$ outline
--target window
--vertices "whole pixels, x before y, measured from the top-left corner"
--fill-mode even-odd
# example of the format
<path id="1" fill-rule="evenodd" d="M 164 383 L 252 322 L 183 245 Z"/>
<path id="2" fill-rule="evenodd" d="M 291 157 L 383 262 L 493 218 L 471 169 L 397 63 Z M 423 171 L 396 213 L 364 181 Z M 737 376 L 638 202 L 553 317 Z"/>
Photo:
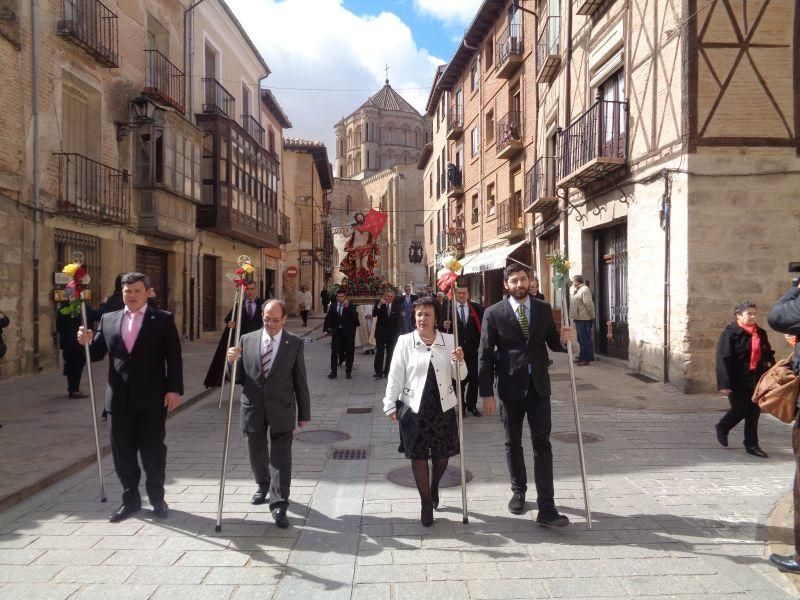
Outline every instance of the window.
<path id="1" fill-rule="evenodd" d="M 178 132 L 170 128 L 151 126 L 140 128 L 136 131 L 134 146 L 134 166 L 133 185 L 143 187 L 162 186 L 174 192 L 196 200 L 200 200 L 201 172 L 201 151 L 200 146 Z"/>
<path id="2" fill-rule="evenodd" d="M 429 222 L 429 241 L 432 245 L 433 241 L 433 220 L 432 218 Z"/>
<path id="3" fill-rule="evenodd" d="M 242 115 L 251 115 L 250 105 L 250 92 L 245 83 L 242 83 Z"/>
<path id="4" fill-rule="evenodd" d="M 436 178 L 436 182 L 437 198 L 441 193 L 442 189 L 441 178 L 441 160 L 438 156 L 436 164 L 437 165 L 436 172 L 437 177 Z"/>
<path id="5" fill-rule="evenodd" d="M 476 91 L 479 87 L 478 59 L 476 59 L 472 64 L 470 68 L 470 88 L 472 92 Z"/>
<path id="6" fill-rule="evenodd" d="M 351 211 L 352 209 L 352 201 L 350 196 L 348 195 L 345 200 L 345 210 L 348 215 Z"/>
<path id="7" fill-rule="evenodd" d="M 493 40 L 490 36 L 486 42 L 484 48 L 484 58 L 486 67 L 486 71 L 493 66 L 494 50 L 494 44 Z"/>
<path id="8" fill-rule="evenodd" d="M 368 149 L 366 152 L 366 161 L 365 166 L 366 170 L 369 170 L 370 168 L 370 152 Z"/>
<path id="9" fill-rule="evenodd" d="M 486 135 L 486 140 L 487 144 L 491 143 L 494 139 L 495 127 L 494 113 L 493 110 L 489 110 L 486 116 L 486 129 L 485 127 Z"/>
<path id="10" fill-rule="evenodd" d="M 487 216 L 491 217 L 495 215 L 495 188 L 494 184 L 488 184 L 487 187 L 487 195 L 486 193 L 487 201 Z"/>
<path id="11" fill-rule="evenodd" d="M 268 150 L 273 154 L 275 154 L 275 136 L 274 132 L 270 127 L 268 134 Z"/>
<path id="12" fill-rule="evenodd" d="M 433 177 L 432 173 L 430 174 L 429 175 L 429 197 L 433 198 Z"/>
<path id="13" fill-rule="evenodd" d="M 474 157 L 479 153 L 479 129 L 477 126 L 472 129 L 470 133 L 471 145 L 471 156 Z"/>
<path id="14" fill-rule="evenodd" d="M 471 205 L 471 224 L 477 224 L 479 220 L 479 197 L 477 193 L 472 196 Z"/>
<path id="15" fill-rule="evenodd" d="M 344 166 L 340 164 L 339 169 L 339 176 L 340 178 L 344 178 L 345 176 L 344 170 Z"/>

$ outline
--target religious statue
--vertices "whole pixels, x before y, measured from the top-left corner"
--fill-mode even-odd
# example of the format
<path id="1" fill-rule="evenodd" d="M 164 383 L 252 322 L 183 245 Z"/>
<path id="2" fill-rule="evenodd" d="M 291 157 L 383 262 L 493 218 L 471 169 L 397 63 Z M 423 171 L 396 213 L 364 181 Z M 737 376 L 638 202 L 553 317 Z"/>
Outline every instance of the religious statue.
<path id="1" fill-rule="evenodd" d="M 350 279 L 356 276 L 364 277 L 373 275 L 376 264 L 376 256 L 380 253 L 372 232 L 365 227 L 365 215 L 359 212 L 354 215 L 354 220 L 351 224 L 352 231 L 344 245 L 345 256 L 340 265 L 340 271 Z"/>

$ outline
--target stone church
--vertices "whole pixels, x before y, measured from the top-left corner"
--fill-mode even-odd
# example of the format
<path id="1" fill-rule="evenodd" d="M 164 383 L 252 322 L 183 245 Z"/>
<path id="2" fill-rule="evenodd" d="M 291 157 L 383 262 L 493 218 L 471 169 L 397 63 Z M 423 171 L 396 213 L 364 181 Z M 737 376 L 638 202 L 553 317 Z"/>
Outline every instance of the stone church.
<path id="1" fill-rule="evenodd" d="M 430 118 L 422 115 L 392 87 L 387 79 L 384 86 L 351 114 L 335 124 L 336 156 L 334 188 L 331 198 L 330 221 L 334 238 L 333 276 L 335 283 L 342 279 L 337 267 L 343 256 L 344 241 L 351 231 L 350 226 L 357 212 L 367 213 L 372 207 L 388 214 L 387 224 L 378 240 L 381 252 L 375 271 L 396 286 L 412 285 L 415 289 L 426 284 L 425 259 L 418 263 L 410 262 L 409 251 L 413 240 L 424 240 L 423 182 L 416 163 L 424 146 L 431 139 L 432 129 Z"/>

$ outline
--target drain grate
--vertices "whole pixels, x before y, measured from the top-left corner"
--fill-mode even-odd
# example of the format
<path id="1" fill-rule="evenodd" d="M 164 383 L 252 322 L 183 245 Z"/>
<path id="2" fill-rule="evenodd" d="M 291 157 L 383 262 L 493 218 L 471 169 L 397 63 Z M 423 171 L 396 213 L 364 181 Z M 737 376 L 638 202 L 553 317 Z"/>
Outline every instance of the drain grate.
<path id="1" fill-rule="evenodd" d="M 361 448 L 336 448 L 331 451 L 330 459 L 335 460 L 365 460 L 368 456 L 368 450 Z"/>
<path id="2" fill-rule="evenodd" d="M 551 434 L 551 438 L 566 443 L 573 443 L 577 444 L 577 436 L 576 432 L 556 432 Z M 603 437 L 592 433 L 582 432 L 582 439 L 584 443 L 594 443 L 603 441 Z"/>
<path id="3" fill-rule="evenodd" d="M 347 414 L 368 414 L 372 413 L 372 407 L 349 407 L 346 411 Z"/>
<path id="4" fill-rule="evenodd" d="M 635 372 L 628 372 L 627 375 L 632 377 L 638 380 L 649 384 L 658 382 L 658 380 L 641 373 Z"/>
<path id="5" fill-rule="evenodd" d="M 598 388 L 592 384 L 586 383 L 576 383 L 576 390 L 581 391 L 589 391 L 598 390 Z"/>

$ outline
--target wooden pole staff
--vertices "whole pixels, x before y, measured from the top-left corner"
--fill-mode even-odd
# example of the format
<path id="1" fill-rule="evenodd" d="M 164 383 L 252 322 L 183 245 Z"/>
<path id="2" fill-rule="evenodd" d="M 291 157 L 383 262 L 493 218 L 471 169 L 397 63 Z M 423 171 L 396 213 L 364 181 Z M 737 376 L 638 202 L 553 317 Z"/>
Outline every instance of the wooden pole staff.
<path id="1" fill-rule="evenodd" d="M 223 365 L 218 404 L 218 409 L 221 409 L 222 405 L 225 386 L 227 367 L 227 359 L 225 354 L 223 356 Z M 234 296 L 234 303 L 231 312 L 232 318 L 234 317 L 239 301 L 239 297 L 241 293 L 241 287 L 237 286 Z M 231 346 L 232 337 L 234 328 L 228 327 L 228 331 L 227 344 L 225 348 L 225 353 Z"/>
<path id="2" fill-rule="evenodd" d="M 98 473 L 98 477 L 100 485 L 100 494 L 101 502 L 106 502 L 106 497 L 103 472 L 102 467 L 102 456 L 99 437 L 95 399 L 92 365 L 90 353 L 89 344 L 85 344 L 84 347 L 87 369 L 87 375 L 88 379 L 92 421 L 93 426 Z M 90 329 L 87 317 L 86 300 L 81 300 L 81 313 L 85 332 Z"/>
<path id="3" fill-rule="evenodd" d="M 460 466 L 462 501 L 462 523 L 466 525 L 469 521 L 468 514 L 468 503 L 466 487 L 466 474 L 463 423 L 462 394 L 462 389 L 460 373 L 460 361 L 456 361 L 456 393 L 458 404 L 456 409 L 457 413 L 460 453 Z M 450 300 L 451 308 L 451 318 L 454 340 L 454 347 L 459 348 L 458 327 L 458 319 L 455 295 L 457 288 L 457 280 L 454 280 L 452 287 L 452 296 Z"/>

